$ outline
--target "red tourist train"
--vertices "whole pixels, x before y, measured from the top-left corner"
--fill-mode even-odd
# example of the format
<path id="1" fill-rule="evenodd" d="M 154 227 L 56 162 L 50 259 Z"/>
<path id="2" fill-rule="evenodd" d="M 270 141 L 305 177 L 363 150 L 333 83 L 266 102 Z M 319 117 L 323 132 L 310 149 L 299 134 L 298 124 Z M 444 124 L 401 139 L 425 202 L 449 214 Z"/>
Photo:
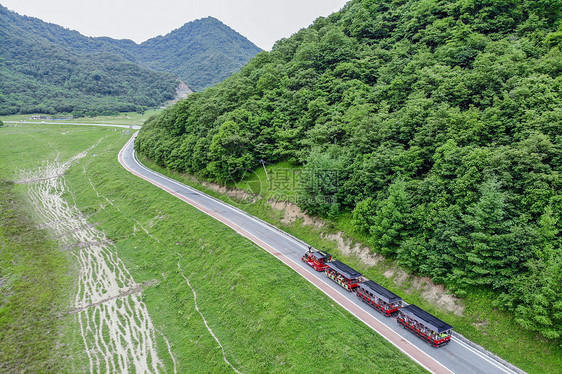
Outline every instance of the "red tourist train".
<path id="1" fill-rule="evenodd" d="M 303 255 L 302 260 L 317 271 L 324 271 L 327 276 L 346 290 L 353 292 L 366 303 L 386 316 L 396 316 L 398 323 L 435 347 L 443 346 L 451 340 L 453 327 L 415 305 L 407 305 L 403 299 L 377 283 L 371 280 L 364 279 L 362 274 L 340 261 L 333 260 L 331 255 L 322 251 L 315 251 L 310 246 L 308 251 Z"/>
<path id="2" fill-rule="evenodd" d="M 313 267 L 317 271 L 324 271 L 328 267 L 327 263 L 332 261 L 332 257 L 329 253 L 322 251 L 313 251 L 310 246 L 309 249 L 302 257 L 302 261 L 306 262 L 309 266 Z"/>
<path id="3" fill-rule="evenodd" d="M 325 273 L 328 277 L 350 292 L 357 288 L 359 283 L 363 282 L 363 275 L 352 268 L 343 263 L 336 260 L 331 262 L 327 263 L 327 267 Z"/>
<path id="4" fill-rule="evenodd" d="M 397 320 L 398 323 L 411 331 L 434 346 L 437 347 L 447 344 L 451 339 L 453 327 L 415 305 L 411 304 L 403 307 L 399 310 Z"/>
<path id="5" fill-rule="evenodd" d="M 367 281 L 359 284 L 356 294 L 365 302 L 385 315 L 389 317 L 397 313 L 399 309 L 403 306 L 403 299 L 372 280 Z"/>

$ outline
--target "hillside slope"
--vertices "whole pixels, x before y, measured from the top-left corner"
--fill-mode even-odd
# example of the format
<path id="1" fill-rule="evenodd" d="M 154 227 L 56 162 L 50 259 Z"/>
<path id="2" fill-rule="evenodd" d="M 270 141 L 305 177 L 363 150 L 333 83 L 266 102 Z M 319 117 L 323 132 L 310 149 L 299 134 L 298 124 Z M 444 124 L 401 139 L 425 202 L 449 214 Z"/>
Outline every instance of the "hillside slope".
<path id="1" fill-rule="evenodd" d="M 553 339 L 562 337 L 562 112 L 562 6 L 560 1 L 422 0 L 383 1 L 379 0 L 352 0 L 342 11 L 316 21 L 311 27 L 277 43 L 271 52 L 258 54 L 240 73 L 201 93 L 195 94 L 147 124 L 138 136 L 137 149 L 163 166 L 217 180 L 238 178 L 259 165 L 257 161 L 304 163 L 306 176 L 300 204 L 310 212 L 332 217 L 352 212 L 354 229 L 369 236 L 372 248 L 417 273 L 446 284 L 460 295 L 471 289 L 489 289 L 497 293 L 497 307 L 512 310 L 519 324 Z"/>
<path id="2" fill-rule="evenodd" d="M 0 114 L 24 113 L 89 112 L 135 111 L 158 106 L 173 98 L 181 79 L 194 89 L 200 89 L 219 82 L 237 70 L 260 50 L 241 35 L 214 19 L 207 19 L 190 22 L 166 36 L 152 39 L 140 45 L 128 40 L 117 40 L 105 37 L 98 38 L 86 37 L 77 32 L 30 17 L 21 16 L 0 6 Z"/>

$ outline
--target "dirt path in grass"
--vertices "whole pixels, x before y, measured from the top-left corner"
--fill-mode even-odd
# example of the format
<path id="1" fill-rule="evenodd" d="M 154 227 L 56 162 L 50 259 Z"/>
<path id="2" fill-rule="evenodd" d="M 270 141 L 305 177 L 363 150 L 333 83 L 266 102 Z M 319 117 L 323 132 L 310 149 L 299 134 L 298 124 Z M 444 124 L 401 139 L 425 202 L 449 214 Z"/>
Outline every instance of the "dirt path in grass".
<path id="1" fill-rule="evenodd" d="M 69 205 L 62 195 L 68 191 L 63 174 L 75 162 L 87 155 L 87 150 L 64 162 L 57 160 L 43 163 L 41 167 L 31 170 L 21 171 L 19 183 L 29 184 L 29 194 L 45 224 L 72 254 L 76 259 L 80 269 L 77 294 L 75 298 L 75 309 L 71 312 L 77 314 L 81 335 L 89 362 L 89 372 L 148 373 L 157 373 L 165 371 L 163 363 L 156 353 L 156 331 L 141 296 L 143 285 L 136 283 L 126 267 L 116 254 L 115 247 L 107 239 L 103 233 L 94 228 L 74 205 Z"/>

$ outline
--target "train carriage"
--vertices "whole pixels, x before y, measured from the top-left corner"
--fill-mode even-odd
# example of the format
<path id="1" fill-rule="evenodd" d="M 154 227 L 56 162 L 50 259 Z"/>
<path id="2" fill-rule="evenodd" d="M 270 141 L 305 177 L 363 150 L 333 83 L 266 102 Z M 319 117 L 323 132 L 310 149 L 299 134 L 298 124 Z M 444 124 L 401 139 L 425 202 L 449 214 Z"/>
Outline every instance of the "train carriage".
<path id="1" fill-rule="evenodd" d="M 372 280 L 367 281 L 359 284 L 355 291 L 358 297 L 359 297 L 366 303 L 379 311 L 389 317 L 398 311 L 402 307 L 403 299 Z"/>
<path id="2" fill-rule="evenodd" d="M 302 261 L 306 263 L 317 271 L 325 271 L 328 266 L 327 263 L 332 262 L 332 257 L 329 253 L 322 251 L 315 251 L 311 248 L 301 257 Z"/>
<path id="3" fill-rule="evenodd" d="M 359 283 L 363 282 L 363 278 L 362 274 L 345 264 L 337 260 L 327 263 L 328 266 L 325 271 L 326 275 L 331 279 L 350 292 L 357 288 Z"/>
<path id="4" fill-rule="evenodd" d="M 427 341 L 435 347 L 438 347 L 447 344 L 451 339 L 453 327 L 422 309 L 412 304 L 413 305 L 404 306 L 398 311 L 397 322 L 405 328 L 409 329 L 421 338 Z"/>

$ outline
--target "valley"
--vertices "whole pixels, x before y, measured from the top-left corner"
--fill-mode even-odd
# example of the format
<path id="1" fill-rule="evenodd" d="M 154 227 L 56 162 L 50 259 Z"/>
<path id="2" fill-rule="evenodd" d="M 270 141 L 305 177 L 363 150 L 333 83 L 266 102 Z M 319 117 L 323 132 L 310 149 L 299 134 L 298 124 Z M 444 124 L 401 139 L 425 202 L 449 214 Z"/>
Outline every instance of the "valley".
<path id="1" fill-rule="evenodd" d="M 90 36 L 0 8 L 0 372 L 241 373 L 457 373 L 498 374 L 562 372 L 562 6 L 559 1 L 403 0 L 350 0 L 342 9 L 276 42 L 271 51 L 265 51 L 212 15 L 191 21 L 168 33 L 141 42 Z M 378 299 L 367 291 L 368 283 L 387 296 Z M 319 251 L 315 260 L 300 258 L 313 247 Z M 367 305 L 377 299 L 389 317 Z M 309 262 L 327 269 L 313 270 Z"/>

